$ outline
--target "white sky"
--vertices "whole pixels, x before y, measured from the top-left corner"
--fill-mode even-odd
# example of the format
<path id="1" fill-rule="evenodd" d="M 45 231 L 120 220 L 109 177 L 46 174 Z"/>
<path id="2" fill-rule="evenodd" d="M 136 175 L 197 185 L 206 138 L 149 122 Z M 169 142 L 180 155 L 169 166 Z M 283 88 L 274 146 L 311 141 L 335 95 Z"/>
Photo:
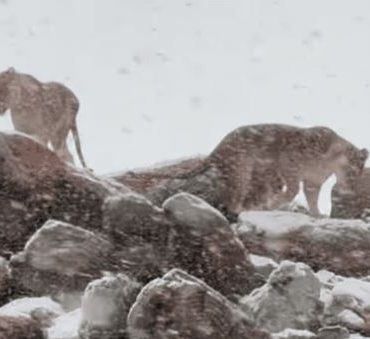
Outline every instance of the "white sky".
<path id="1" fill-rule="evenodd" d="M 265 122 L 281 122 L 304 126 L 317 125 L 329 126 L 358 146 L 370 148 L 369 126 L 370 118 L 370 0 L 56 0 L 0 0 L 0 39 L 1 43 L 0 70 L 13 66 L 20 71 L 33 74 L 42 81 L 61 81 L 75 91 L 81 102 L 78 122 L 85 156 L 88 163 L 98 174 L 139 167 L 166 160 L 209 152 L 227 132 L 240 125 Z M 9 117 L 0 119 L 0 129 L 11 129 L 11 124 Z"/>

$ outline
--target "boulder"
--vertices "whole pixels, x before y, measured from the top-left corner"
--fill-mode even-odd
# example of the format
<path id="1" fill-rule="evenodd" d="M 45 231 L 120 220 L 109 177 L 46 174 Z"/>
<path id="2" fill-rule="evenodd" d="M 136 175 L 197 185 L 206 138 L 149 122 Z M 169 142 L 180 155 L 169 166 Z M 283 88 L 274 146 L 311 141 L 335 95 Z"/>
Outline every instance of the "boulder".
<path id="1" fill-rule="evenodd" d="M 135 194 L 123 194 L 118 196 L 108 198 L 105 203 L 103 208 L 104 220 L 104 230 L 114 245 L 115 254 L 114 255 L 119 263 L 121 272 L 126 272 L 130 274 L 140 281 L 145 283 L 161 275 L 167 271 L 167 250 L 170 231 L 172 225 L 165 216 L 162 209 L 155 206 L 142 196 Z"/>
<path id="2" fill-rule="evenodd" d="M 262 256 L 251 254 L 250 253 L 249 258 L 257 274 L 259 274 L 266 280 L 272 272 L 274 270 L 279 266 L 275 261 L 270 258 Z"/>
<path id="3" fill-rule="evenodd" d="M 270 335 L 255 328 L 249 318 L 234 304 L 200 280 L 180 270 L 174 269 L 162 277 L 152 281 L 142 289 L 128 315 L 128 332 L 130 338 L 150 339 L 171 338 L 191 339 L 195 338 L 210 339 L 222 339 L 226 338 L 235 339 L 253 339 L 270 338 Z"/>
<path id="4" fill-rule="evenodd" d="M 352 330 L 356 330 L 366 334 L 370 335 L 370 282 L 352 278 L 347 278 L 335 283 L 331 291 L 331 299 L 329 299 L 325 308 L 325 316 L 324 320 L 326 325 L 340 325 Z"/>
<path id="5" fill-rule="evenodd" d="M 141 282 L 145 283 L 165 273 L 172 268 L 181 268 L 203 280 L 212 287 L 228 296 L 232 294 L 244 295 L 253 289 L 260 282 L 254 274 L 254 269 L 249 261 L 247 253 L 243 245 L 233 232 L 228 223 L 221 213 L 199 198 L 186 193 L 180 193 L 166 200 L 163 209 L 156 207 L 143 197 L 130 194 L 109 198 L 104 206 L 104 224 L 106 232 L 115 246 L 117 260 L 120 265 L 122 272 L 128 272 Z"/>
<path id="6" fill-rule="evenodd" d="M 21 250 L 29 236 L 49 219 L 57 219 L 91 229 L 101 229 L 102 219 L 102 205 L 106 197 L 124 191 L 129 191 L 122 186 L 107 180 L 98 178 L 92 174 L 78 169 L 65 163 L 53 152 L 44 147 L 33 139 L 21 134 L 8 134 L 0 132 L 0 218 L 1 226 L 0 231 L 1 255 L 7 256 L 11 253 Z"/>
<path id="7" fill-rule="evenodd" d="M 28 317 L 21 316 L 17 317 L 7 316 L 0 316 L 0 339 L 47 339 L 40 327 L 40 325 L 37 321 L 32 319 Z"/>
<path id="8" fill-rule="evenodd" d="M 134 302 L 136 297 L 140 290 L 141 285 L 125 276 L 121 276 L 112 277 L 106 277 L 89 283 L 82 299 L 82 316 L 79 331 L 81 339 L 97 339 L 101 338 L 108 339 L 126 338 L 126 319 L 130 308 Z"/>
<path id="9" fill-rule="evenodd" d="M 83 290 L 89 281 L 95 278 L 102 276 L 102 272 L 111 269 L 114 264 L 111 259 L 112 247 L 109 241 L 92 232 L 64 222 L 53 220 L 49 220 L 30 238 L 25 246 L 24 250 L 11 258 L 12 274 L 20 289 L 33 292 L 35 294 L 41 294 L 56 293 L 65 290 Z"/>
<path id="10" fill-rule="evenodd" d="M 211 167 L 200 173 L 195 173 L 192 175 L 170 179 L 146 192 L 145 195 L 153 204 L 160 206 L 168 199 L 172 196 L 182 192 L 186 192 L 193 195 L 197 196 L 205 201 L 212 206 L 220 210 L 224 213 L 227 214 L 226 210 L 225 210 L 222 198 L 222 183 L 220 179 L 220 172 L 215 168 Z"/>
<path id="11" fill-rule="evenodd" d="M 187 193 L 179 193 L 164 202 L 163 207 L 166 214 L 174 224 L 171 236 L 171 246 L 168 250 L 168 256 L 174 259 L 178 267 L 185 269 L 188 273 L 200 278 L 212 287 L 224 295 L 237 294 L 243 295 L 251 291 L 257 282 L 253 280 L 255 271 L 249 260 L 247 251 L 231 229 L 225 217 L 217 210 L 200 198 Z"/>
<path id="12" fill-rule="evenodd" d="M 244 297 L 240 301 L 240 307 L 248 314 L 252 314 L 257 326 L 271 332 L 279 332 L 288 329 L 314 330 L 319 328 L 320 320 L 320 316 L 323 311 L 323 306 L 320 300 L 320 292 L 321 284 L 312 271 L 308 266 L 302 263 L 295 263 L 288 261 L 283 261 L 276 270 L 273 271 L 265 285 L 255 290 L 250 294 Z"/>
<path id="13" fill-rule="evenodd" d="M 253 253 L 270 257 L 278 261 L 285 259 L 306 263 L 315 270 L 326 269 L 345 276 L 362 276 L 367 275 L 370 269 L 370 263 L 367 259 L 370 254 L 370 224 L 360 220 L 350 220 L 323 218 L 316 219 L 306 215 L 297 213 L 277 211 L 250 211 L 241 213 L 238 223 L 233 225 L 233 228 L 248 250 Z"/>
<path id="14" fill-rule="evenodd" d="M 49 327 L 47 331 L 47 339 L 80 339 L 78 332 L 81 319 L 81 309 L 78 309 L 62 315 L 54 320 L 53 324 Z"/>
<path id="15" fill-rule="evenodd" d="M 318 332 L 317 339 L 349 339 L 350 337 L 349 331 L 345 328 L 340 326 L 329 326 L 331 327 L 327 327 L 321 328 Z"/>

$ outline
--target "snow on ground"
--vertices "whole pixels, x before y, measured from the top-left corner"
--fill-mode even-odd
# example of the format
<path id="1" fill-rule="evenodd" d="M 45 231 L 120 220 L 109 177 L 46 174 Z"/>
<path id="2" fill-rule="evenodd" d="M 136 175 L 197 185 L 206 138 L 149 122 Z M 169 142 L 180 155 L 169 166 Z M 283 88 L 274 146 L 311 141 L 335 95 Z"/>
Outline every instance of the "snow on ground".
<path id="1" fill-rule="evenodd" d="M 32 311 L 41 308 L 49 311 L 56 315 L 60 315 L 64 313 L 62 307 L 57 303 L 50 299 L 50 297 L 23 297 L 25 298 L 16 299 L 0 308 L 0 315 L 14 316 L 23 315 L 30 315 Z"/>
<path id="2" fill-rule="evenodd" d="M 293 212 L 281 211 L 248 211 L 242 212 L 239 216 L 239 222 L 244 223 L 247 228 L 251 225 L 251 227 L 256 227 L 256 232 L 265 234 L 265 236 L 270 238 L 279 237 L 283 235 L 298 229 L 305 225 L 313 225 L 315 219 L 307 215 Z"/>
<path id="3" fill-rule="evenodd" d="M 305 338 L 309 339 L 310 338 L 315 338 L 316 336 L 315 334 L 309 331 L 305 330 L 289 329 L 285 329 L 284 331 L 274 334 L 272 339 L 288 339 L 293 337 L 294 336 L 295 336 L 302 339 Z"/>
<path id="4" fill-rule="evenodd" d="M 78 330 L 81 318 L 81 309 L 76 310 L 68 313 L 61 316 L 55 320 L 53 326 L 48 329 L 48 339 L 78 339 Z"/>
<path id="5" fill-rule="evenodd" d="M 341 282 L 340 282 L 335 285 L 332 292 L 334 296 L 344 296 L 349 295 L 355 297 L 363 308 L 370 310 L 370 282 L 368 282 L 353 278 L 348 278 Z"/>

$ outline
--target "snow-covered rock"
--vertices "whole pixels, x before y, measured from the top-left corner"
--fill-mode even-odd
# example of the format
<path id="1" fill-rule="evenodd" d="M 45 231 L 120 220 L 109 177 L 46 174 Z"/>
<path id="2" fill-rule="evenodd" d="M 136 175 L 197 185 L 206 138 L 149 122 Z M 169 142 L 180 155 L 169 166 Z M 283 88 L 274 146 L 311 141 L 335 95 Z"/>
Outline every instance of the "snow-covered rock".
<path id="1" fill-rule="evenodd" d="M 126 319 L 130 308 L 139 292 L 141 285 L 125 276 L 121 276 L 114 277 L 106 277 L 89 283 L 82 299 L 82 316 L 79 331 L 81 339 L 88 339 L 92 337 L 110 338 L 123 337 L 126 332 Z"/>
<path id="2" fill-rule="evenodd" d="M 113 263 L 111 259 L 112 245 L 106 240 L 90 231 L 62 222 L 54 220 L 49 220 L 31 237 L 25 246 L 24 251 L 15 255 L 11 259 L 12 273 L 20 286 L 27 289 L 44 294 L 65 289 L 84 289 L 88 281 L 95 277 L 101 276 L 101 272 L 110 268 Z"/>
<path id="3" fill-rule="evenodd" d="M 324 268 L 338 274 L 347 275 L 364 275 L 370 268 L 370 263 L 367 259 L 370 253 L 370 225 L 360 220 L 347 220 L 324 218 L 316 219 L 303 214 L 279 211 L 251 211 L 241 213 L 238 223 L 233 225 L 235 231 L 244 243 L 245 247 L 255 254 L 264 255 L 278 260 L 285 259 L 300 262 L 304 262 L 316 269 Z"/>
<path id="4" fill-rule="evenodd" d="M 184 193 L 179 193 L 168 199 L 163 204 L 163 209 L 176 223 L 193 228 L 193 232 L 197 232 L 196 227 L 202 228 L 201 232 L 205 235 L 205 231 L 207 231 L 211 234 L 213 229 L 223 229 L 228 228 L 229 224 L 225 217 L 221 213 L 199 197 L 183 192 Z"/>
<path id="5" fill-rule="evenodd" d="M 150 339 L 155 338 L 180 338 L 189 339 L 193 338 L 212 339 L 222 339 L 226 338 L 235 339 L 251 338 L 258 339 L 271 337 L 267 334 L 255 329 L 249 318 L 234 304 L 200 280 L 180 270 L 172 270 L 161 278 L 153 280 L 142 289 L 129 313 L 128 320 L 128 329 L 130 338 Z"/>
<path id="6" fill-rule="evenodd" d="M 316 334 L 312 332 L 306 330 L 286 329 L 282 331 L 281 332 L 272 334 L 272 339 L 316 339 Z"/>
<path id="7" fill-rule="evenodd" d="M 248 314 L 253 315 L 257 326 L 272 332 L 279 332 L 285 329 L 311 329 L 318 326 L 323 308 L 320 298 L 320 283 L 312 271 L 306 264 L 287 261 L 283 261 L 276 270 L 272 272 L 266 284 L 241 299 L 240 302 L 241 308 Z"/>
<path id="8" fill-rule="evenodd" d="M 81 319 L 81 309 L 77 309 L 73 311 L 65 314 L 55 319 L 53 324 L 47 331 L 48 339 L 79 339 L 78 331 Z"/>
<path id="9" fill-rule="evenodd" d="M 370 339 L 370 337 L 367 337 L 366 335 L 366 337 L 359 334 L 354 333 L 356 334 L 351 334 L 349 338 L 350 339 Z"/>
<path id="10" fill-rule="evenodd" d="M 54 301 L 49 297 L 26 297 L 22 298 L 16 299 L 1 307 L 0 310 L 0 316 L 31 316 L 33 312 L 40 310 L 44 310 L 54 318 L 58 317 L 64 313 L 64 311 L 60 305 Z"/>
<path id="11" fill-rule="evenodd" d="M 341 325 L 353 330 L 360 330 L 365 333 L 370 333 L 369 329 L 370 301 L 370 283 L 359 279 L 350 278 L 346 278 L 335 283 L 331 291 L 331 297 L 325 308 L 325 323 L 331 325 Z"/>
<path id="12" fill-rule="evenodd" d="M 279 266 L 275 261 L 270 258 L 262 256 L 251 254 L 249 256 L 251 262 L 255 269 L 257 273 L 261 274 L 263 277 L 267 279 L 273 270 L 277 268 Z"/>

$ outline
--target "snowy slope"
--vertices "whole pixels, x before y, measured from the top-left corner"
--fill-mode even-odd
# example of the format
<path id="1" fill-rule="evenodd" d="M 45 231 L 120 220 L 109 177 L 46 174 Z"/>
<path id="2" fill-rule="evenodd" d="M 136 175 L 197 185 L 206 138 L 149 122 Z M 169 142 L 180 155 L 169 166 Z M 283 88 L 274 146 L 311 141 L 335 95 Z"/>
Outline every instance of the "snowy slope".
<path id="1" fill-rule="evenodd" d="M 70 86 L 80 98 L 82 104 L 78 120 L 84 149 L 88 163 L 99 173 L 104 173 L 142 166 L 164 160 L 209 152 L 227 132 L 239 125 L 263 122 L 284 122 L 303 126 L 328 125 L 358 145 L 370 148 L 370 140 L 367 136 L 370 108 L 370 2 L 366 0 L 301 0 L 93 0 L 1 0 L 0 5 L 0 35 L 1 47 L 0 70 L 13 66 L 21 71 L 31 73 L 43 80 L 58 80 Z M 11 129 L 10 121 L 8 117 L 0 120 L 1 129 Z"/>

